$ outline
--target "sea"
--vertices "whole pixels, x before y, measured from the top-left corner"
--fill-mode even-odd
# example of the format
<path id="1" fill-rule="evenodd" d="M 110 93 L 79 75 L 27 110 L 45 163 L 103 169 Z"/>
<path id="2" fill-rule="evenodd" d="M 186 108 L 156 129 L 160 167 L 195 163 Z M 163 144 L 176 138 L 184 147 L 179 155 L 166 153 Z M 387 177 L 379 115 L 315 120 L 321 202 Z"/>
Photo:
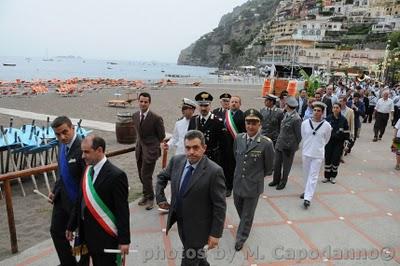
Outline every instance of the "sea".
<path id="1" fill-rule="evenodd" d="M 264 78 L 256 76 L 248 76 L 241 74 L 224 76 L 220 76 L 210 73 L 215 73 L 217 68 L 178 65 L 175 63 L 165 63 L 153 61 L 148 62 L 128 60 L 109 60 L 87 59 L 81 57 L 69 56 L 59 56 L 48 58 L 32 57 L 0 56 L 0 81 L 12 82 L 18 79 L 26 81 L 32 81 L 58 79 L 63 80 L 74 78 L 102 78 L 136 80 L 141 80 L 147 83 L 157 82 L 163 79 L 177 80 L 182 83 L 187 84 L 199 81 L 206 84 L 243 84 L 258 85 L 263 84 Z M 16 66 L 4 66 L 11 64 Z"/>
<path id="2" fill-rule="evenodd" d="M 217 69 L 213 68 L 190 66 L 183 66 L 172 63 L 150 62 L 146 62 L 127 60 L 105 60 L 87 59 L 79 57 L 69 56 L 61 56 L 49 58 L 29 57 L 12 57 L 0 56 L 0 80 L 5 81 L 14 81 L 17 79 L 28 81 L 39 80 L 62 79 L 63 80 L 76 77 L 81 78 L 103 78 L 135 80 L 151 81 L 163 79 L 186 78 L 194 78 L 207 79 L 212 78 L 211 72 L 213 72 Z M 15 64 L 15 66 L 5 66 L 2 64 Z"/>

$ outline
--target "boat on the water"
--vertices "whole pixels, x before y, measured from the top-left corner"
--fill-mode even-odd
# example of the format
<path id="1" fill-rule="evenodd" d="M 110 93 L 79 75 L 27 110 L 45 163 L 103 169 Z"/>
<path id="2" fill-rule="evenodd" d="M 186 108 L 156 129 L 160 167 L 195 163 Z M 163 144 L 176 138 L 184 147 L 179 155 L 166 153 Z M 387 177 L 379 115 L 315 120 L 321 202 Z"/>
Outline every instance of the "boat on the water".
<path id="1" fill-rule="evenodd" d="M 14 63 L 3 63 L 3 66 L 16 66 L 16 64 Z"/>

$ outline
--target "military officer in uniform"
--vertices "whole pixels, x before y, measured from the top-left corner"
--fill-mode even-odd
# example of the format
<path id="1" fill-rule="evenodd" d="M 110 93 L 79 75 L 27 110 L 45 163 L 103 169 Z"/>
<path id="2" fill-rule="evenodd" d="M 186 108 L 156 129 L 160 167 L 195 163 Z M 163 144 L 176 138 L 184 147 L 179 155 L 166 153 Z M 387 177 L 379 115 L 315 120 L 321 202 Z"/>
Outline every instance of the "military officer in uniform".
<path id="1" fill-rule="evenodd" d="M 293 97 L 288 97 L 286 100 L 286 112 L 282 121 L 279 135 L 276 142 L 275 147 L 274 169 L 273 180 L 269 185 L 270 187 L 276 186 L 276 190 L 281 190 L 285 188 L 292 165 L 295 153 L 297 151 L 302 138 L 301 135 L 301 128 L 302 120 L 300 116 L 296 111 L 296 107 L 298 106 L 298 101 Z"/>
<path id="2" fill-rule="evenodd" d="M 235 250 L 238 251 L 242 249 L 244 243 L 248 238 L 252 225 L 255 212 L 260 194 L 264 192 L 264 177 L 272 174 L 274 150 L 272 140 L 260 134 L 261 122 L 263 118 L 260 112 L 255 109 L 250 109 L 244 112 L 246 128 L 246 133 L 239 133 L 234 142 L 234 150 L 236 162 L 236 166 L 234 175 L 233 192 L 234 204 L 238 213 L 240 220 L 236 236 Z"/>
<path id="3" fill-rule="evenodd" d="M 213 96 L 207 92 L 201 92 L 194 97 L 199 107 L 200 111 L 200 115 L 192 117 L 189 123 L 188 130 L 193 130 L 195 129 L 200 131 L 204 134 L 206 145 L 207 145 L 205 154 L 212 160 L 221 166 L 221 150 L 224 143 L 224 139 L 223 122 L 222 118 L 219 118 L 210 112 L 211 108 L 211 103 L 213 99 Z"/>
<path id="4" fill-rule="evenodd" d="M 226 110 L 229 110 L 229 105 L 231 97 L 232 96 L 228 93 L 224 93 L 220 95 L 220 101 L 221 107 L 217 108 L 212 111 L 213 114 L 220 118 L 225 119 L 225 116 Z"/>
<path id="5" fill-rule="evenodd" d="M 175 123 L 175 125 L 172 137 L 170 138 L 168 142 L 164 143 L 163 148 L 167 150 L 172 147 L 176 147 L 175 155 L 181 154 L 185 154 L 184 141 L 184 137 L 188 130 L 190 120 L 193 116 L 195 110 L 197 106 L 197 103 L 187 98 L 183 98 L 181 107 L 183 116 Z"/>
<path id="6" fill-rule="evenodd" d="M 265 100 L 265 106 L 260 111 L 263 117 L 262 124 L 261 134 L 271 139 L 275 146 L 280 130 L 281 122 L 284 115 L 282 109 L 276 107 L 276 102 L 278 98 L 277 96 L 271 94 L 267 94 L 269 95 L 264 96 Z"/>

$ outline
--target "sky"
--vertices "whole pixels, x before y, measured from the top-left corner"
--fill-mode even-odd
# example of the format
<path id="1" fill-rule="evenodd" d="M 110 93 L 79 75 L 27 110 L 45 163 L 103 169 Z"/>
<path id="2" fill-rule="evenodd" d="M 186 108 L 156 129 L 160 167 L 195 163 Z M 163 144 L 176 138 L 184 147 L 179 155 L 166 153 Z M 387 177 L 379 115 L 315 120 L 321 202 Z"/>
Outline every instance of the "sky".
<path id="1" fill-rule="evenodd" d="M 246 0 L 0 0 L 0 56 L 14 56 L 45 57 L 72 55 L 90 59 L 106 59 L 167 62 L 176 62 L 181 50 L 187 47 L 201 36 L 217 27 L 222 15 L 232 11 L 235 7 L 248 1 Z"/>

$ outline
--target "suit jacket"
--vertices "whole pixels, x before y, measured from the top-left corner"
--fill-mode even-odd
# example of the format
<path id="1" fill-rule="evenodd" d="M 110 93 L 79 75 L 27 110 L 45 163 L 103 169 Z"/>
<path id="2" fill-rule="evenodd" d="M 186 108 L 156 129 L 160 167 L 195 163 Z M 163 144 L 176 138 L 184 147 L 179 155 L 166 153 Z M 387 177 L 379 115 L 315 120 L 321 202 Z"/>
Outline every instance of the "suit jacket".
<path id="1" fill-rule="evenodd" d="M 344 117 L 346 118 L 348 123 L 350 134 L 350 138 L 353 139 L 354 139 L 355 125 L 354 111 L 350 108 L 346 106 L 346 113 Z"/>
<path id="2" fill-rule="evenodd" d="M 114 215 L 116 219 L 116 223 L 118 234 L 117 238 L 114 238 L 106 233 L 94 218 L 87 208 L 85 207 L 83 211 L 83 221 L 82 218 L 82 201 L 84 200 L 81 187 L 78 200 L 74 208 L 73 214 L 70 219 L 68 225 L 68 230 L 74 231 L 79 226 L 81 239 L 82 237 L 87 244 L 90 252 L 95 253 L 103 252 L 104 248 L 110 248 L 114 249 L 118 247 L 118 244 L 130 244 L 129 214 L 128 197 L 128 180 L 126 174 L 121 170 L 115 166 L 108 160 L 107 160 L 101 169 L 94 183 L 94 187 L 97 193 L 104 203 Z"/>
<path id="3" fill-rule="evenodd" d="M 308 106 L 308 100 L 306 97 L 303 101 L 303 103 L 301 107 L 300 104 L 299 97 L 296 97 L 297 101 L 299 104 L 296 108 L 296 110 L 299 114 L 301 118 L 303 118 L 306 110 Z"/>
<path id="4" fill-rule="evenodd" d="M 234 144 L 234 148 L 236 163 L 233 185 L 233 193 L 241 197 L 247 198 L 252 197 L 258 197 L 264 190 L 264 177 L 272 174 L 274 155 L 274 149 L 272 141 L 268 138 L 258 133 L 248 148 L 247 146 L 247 133 L 241 133 L 236 138 Z"/>
<path id="5" fill-rule="evenodd" d="M 81 139 L 79 135 L 77 135 L 67 155 L 68 164 L 70 173 L 75 180 L 77 186 L 79 186 L 85 166 L 85 164 L 82 158 L 81 143 Z M 65 189 L 63 179 L 62 181 L 61 176 L 60 170 L 58 173 L 59 177 L 55 183 L 52 193 L 54 194 L 54 202 L 61 200 L 62 205 L 65 210 L 71 210 L 76 202 L 71 202 Z M 60 166 L 60 156 L 58 156 L 58 163 Z M 61 150 L 61 142 L 59 145 L 59 153 Z"/>
<path id="6" fill-rule="evenodd" d="M 161 117 L 154 113 L 149 110 L 149 111 L 141 125 L 140 122 L 140 111 L 133 114 L 133 120 L 138 137 L 138 140 L 136 144 L 136 148 L 135 152 L 137 160 L 141 155 L 144 162 L 153 162 L 157 160 L 161 155 L 160 143 L 164 140 L 165 136 L 165 130 L 163 120 Z"/>
<path id="7" fill-rule="evenodd" d="M 205 156 L 204 156 L 198 164 L 191 178 L 183 198 L 182 207 L 182 216 L 184 225 L 183 232 L 186 237 L 184 247 L 203 247 L 208 241 L 210 235 L 217 238 L 222 236 L 226 212 L 225 187 L 225 180 L 222 168 Z M 185 155 L 177 155 L 172 157 L 166 169 L 157 176 L 156 195 L 157 203 L 166 201 L 164 190 L 170 180 L 171 182 L 171 207 L 168 218 L 167 227 L 167 234 L 171 227 L 177 220 L 176 202 L 183 170 L 187 160 Z"/>
<path id="8" fill-rule="evenodd" d="M 301 128 L 302 120 L 298 113 L 295 111 L 290 114 L 287 113 L 282 121 L 279 135 L 274 149 L 281 151 L 286 150 L 296 151 L 298 148 L 302 138 L 301 135 Z"/>

